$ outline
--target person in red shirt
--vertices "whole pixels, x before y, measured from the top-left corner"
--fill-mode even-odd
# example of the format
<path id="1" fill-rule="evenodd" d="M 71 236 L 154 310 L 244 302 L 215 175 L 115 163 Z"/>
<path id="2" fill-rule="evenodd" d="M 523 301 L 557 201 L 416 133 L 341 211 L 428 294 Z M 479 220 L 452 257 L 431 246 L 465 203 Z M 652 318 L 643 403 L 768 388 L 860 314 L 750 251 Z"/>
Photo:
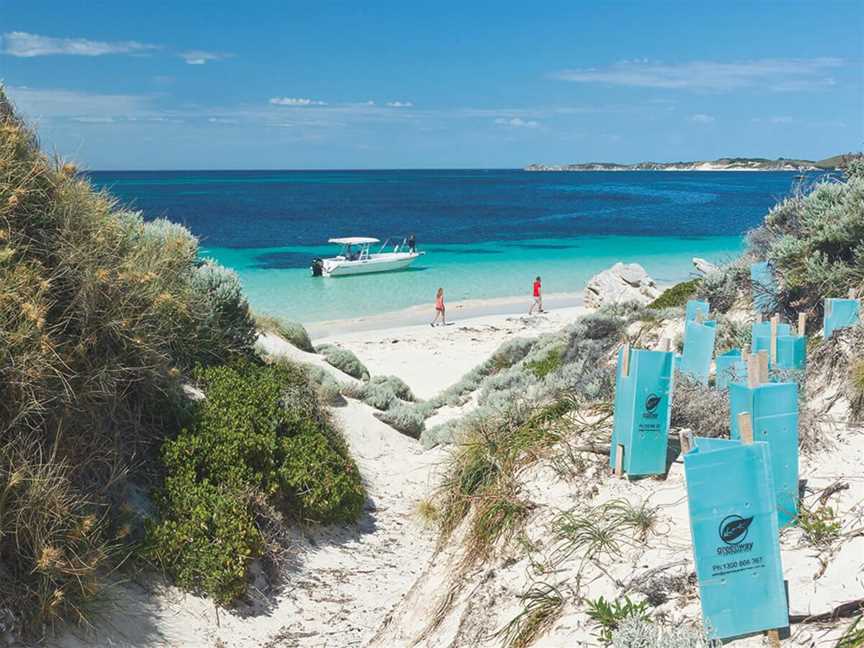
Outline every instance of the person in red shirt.
<path id="1" fill-rule="evenodd" d="M 533 284 L 533 296 L 534 300 L 529 310 L 529 315 L 533 314 L 535 308 L 537 308 L 539 313 L 545 313 L 542 303 L 542 294 L 541 277 L 537 276 Z"/>

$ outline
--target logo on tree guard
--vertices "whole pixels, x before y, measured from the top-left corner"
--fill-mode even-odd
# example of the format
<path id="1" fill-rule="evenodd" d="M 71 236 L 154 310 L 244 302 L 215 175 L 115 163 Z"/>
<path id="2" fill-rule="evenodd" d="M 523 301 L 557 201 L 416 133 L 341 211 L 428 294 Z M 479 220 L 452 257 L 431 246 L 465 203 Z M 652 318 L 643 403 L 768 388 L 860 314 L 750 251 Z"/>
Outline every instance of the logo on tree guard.
<path id="1" fill-rule="evenodd" d="M 742 542 L 746 537 L 750 526 L 753 520 L 752 516 L 748 518 L 743 518 L 738 515 L 730 515 L 723 519 L 719 528 L 719 535 L 722 541 L 728 545 L 736 545 Z"/>
<path id="2" fill-rule="evenodd" d="M 646 399 L 645 404 L 645 411 L 651 414 L 654 414 L 660 403 L 663 398 L 651 392 Z"/>

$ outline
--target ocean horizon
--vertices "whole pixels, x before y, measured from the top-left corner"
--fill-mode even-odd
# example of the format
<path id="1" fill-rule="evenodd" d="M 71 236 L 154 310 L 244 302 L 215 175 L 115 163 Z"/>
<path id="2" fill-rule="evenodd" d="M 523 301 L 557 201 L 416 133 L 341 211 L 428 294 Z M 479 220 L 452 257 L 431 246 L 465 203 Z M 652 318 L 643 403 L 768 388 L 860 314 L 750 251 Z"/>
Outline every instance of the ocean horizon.
<path id="1" fill-rule="evenodd" d="M 256 311 L 307 323 L 372 315 L 432 303 L 437 287 L 444 287 L 447 302 L 525 296 L 527 309 L 533 277 L 541 275 L 546 293 L 580 293 L 591 276 L 619 261 L 640 263 L 658 283 L 670 284 L 692 276 L 694 255 L 720 264 L 741 253 L 744 233 L 759 223 L 772 205 L 793 190 L 801 175 L 793 172 L 532 172 L 502 169 L 443 169 L 435 170 L 181 171 L 96 171 L 88 173 L 94 185 L 109 190 L 125 204 L 152 219 L 162 217 L 184 224 L 201 240 L 201 253 L 237 271 L 251 305 Z M 329 237 L 364 236 L 400 240 L 414 232 L 424 256 L 407 271 L 336 278 L 312 278 L 308 267 L 314 257 L 336 254 L 336 246 L 326 244 Z"/>

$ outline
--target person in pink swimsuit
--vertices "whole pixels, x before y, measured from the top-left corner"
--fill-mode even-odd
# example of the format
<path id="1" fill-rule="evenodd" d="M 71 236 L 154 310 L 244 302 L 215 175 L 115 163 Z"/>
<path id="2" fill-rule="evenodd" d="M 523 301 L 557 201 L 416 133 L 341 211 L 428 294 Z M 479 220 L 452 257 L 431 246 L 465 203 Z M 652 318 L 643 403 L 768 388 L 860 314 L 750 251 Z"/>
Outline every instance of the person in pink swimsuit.
<path id="1" fill-rule="evenodd" d="M 440 318 L 442 325 L 446 325 L 444 298 L 444 288 L 439 288 L 436 293 L 435 306 L 436 313 L 434 318 L 430 325 L 434 327 Z"/>

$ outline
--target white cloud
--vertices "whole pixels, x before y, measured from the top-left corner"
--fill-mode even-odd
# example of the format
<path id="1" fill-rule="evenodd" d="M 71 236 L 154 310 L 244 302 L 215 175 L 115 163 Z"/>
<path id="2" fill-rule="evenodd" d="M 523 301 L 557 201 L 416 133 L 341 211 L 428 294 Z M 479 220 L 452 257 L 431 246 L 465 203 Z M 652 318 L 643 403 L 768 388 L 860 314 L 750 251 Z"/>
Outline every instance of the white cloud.
<path id="1" fill-rule="evenodd" d="M 386 103 L 386 106 L 394 108 L 410 107 L 414 106 L 413 102 L 407 101 L 391 101 Z"/>
<path id="2" fill-rule="evenodd" d="M 231 58 L 234 54 L 199 50 L 191 50 L 189 51 L 181 52 L 179 56 L 184 59 L 187 64 L 194 65 L 201 65 L 205 64 L 209 61 L 214 61 L 223 60 L 227 58 Z"/>
<path id="3" fill-rule="evenodd" d="M 690 120 L 696 123 L 703 124 L 710 124 L 715 122 L 715 118 L 713 116 L 706 114 L 699 113 L 691 116 Z"/>
<path id="4" fill-rule="evenodd" d="M 836 82 L 828 75 L 829 71 L 844 65 L 843 59 L 825 57 L 808 59 L 765 59 L 737 62 L 696 61 L 683 63 L 667 64 L 642 60 L 621 62 L 600 68 L 592 68 L 564 70 L 552 75 L 555 79 L 584 83 L 602 83 L 611 85 L 674 89 L 713 91 L 728 91 L 741 88 L 756 87 L 778 92 L 805 91 L 829 87 Z"/>
<path id="5" fill-rule="evenodd" d="M 286 106 L 324 106 L 328 104 L 323 101 L 314 100 L 307 98 L 276 97 L 275 97 L 269 100 L 269 103 L 273 105 Z"/>
<path id="6" fill-rule="evenodd" d="M 512 128 L 527 128 L 531 129 L 539 127 L 539 122 L 532 120 L 524 120 L 518 117 L 512 118 L 498 118 L 494 120 L 495 124 Z"/>
<path id="7" fill-rule="evenodd" d="M 131 41 L 96 41 L 80 38 L 58 38 L 16 31 L 2 34 L 2 47 L 1 51 L 6 54 L 24 58 L 53 55 L 99 56 L 109 54 L 126 54 L 141 53 L 158 49 L 160 46 Z"/>

